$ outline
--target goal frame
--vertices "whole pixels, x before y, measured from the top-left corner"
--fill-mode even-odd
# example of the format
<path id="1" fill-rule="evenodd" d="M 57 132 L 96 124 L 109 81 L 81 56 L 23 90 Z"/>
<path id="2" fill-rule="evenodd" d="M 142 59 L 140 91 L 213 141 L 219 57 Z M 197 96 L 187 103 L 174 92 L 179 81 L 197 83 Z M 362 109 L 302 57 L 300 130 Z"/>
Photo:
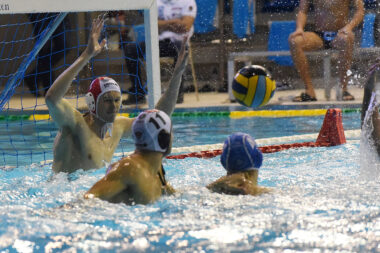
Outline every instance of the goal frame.
<path id="1" fill-rule="evenodd" d="M 160 66 L 159 58 L 158 35 L 158 28 L 157 21 L 158 17 L 157 12 L 157 5 L 156 0 L 90 0 L 36 0 L 7 0 L 0 3 L 0 14 L 38 13 L 39 12 L 80 12 L 103 11 L 132 10 L 144 10 L 144 18 L 146 50 L 146 66 L 148 90 L 148 104 L 149 108 L 154 108 L 154 106 L 158 101 L 161 95 Z"/>

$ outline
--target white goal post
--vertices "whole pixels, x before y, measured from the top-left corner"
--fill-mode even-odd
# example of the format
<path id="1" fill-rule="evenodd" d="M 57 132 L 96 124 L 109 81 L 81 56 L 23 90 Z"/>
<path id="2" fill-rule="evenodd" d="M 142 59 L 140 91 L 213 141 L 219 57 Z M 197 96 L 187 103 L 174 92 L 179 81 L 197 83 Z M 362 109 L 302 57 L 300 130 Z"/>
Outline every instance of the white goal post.
<path id="1" fill-rule="evenodd" d="M 146 65 L 147 69 L 148 97 L 149 108 L 153 108 L 159 99 L 161 95 L 160 70 L 158 41 L 157 10 L 157 5 L 156 0 L 0 0 L 0 14 L 34 13 L 43 12 L 84 12 L 91 11 L 144 10 L 144 18 L 146 45 Z"/>

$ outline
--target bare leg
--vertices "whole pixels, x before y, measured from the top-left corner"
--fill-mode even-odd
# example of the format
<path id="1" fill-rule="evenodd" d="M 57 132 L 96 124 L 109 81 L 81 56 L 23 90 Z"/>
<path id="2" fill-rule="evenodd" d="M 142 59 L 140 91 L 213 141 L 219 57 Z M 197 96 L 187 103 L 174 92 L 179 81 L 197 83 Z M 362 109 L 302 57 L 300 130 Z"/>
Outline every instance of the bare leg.
<path id="1" fill-rule="evenodd" d="M 338 35 L 333 42 L 332 46 L 339 51 L 338 72 L 340 80 L 340 84 L 343 91 L 343 100 L 352 100 L 355 98 L 352 96 L 347 94 L 347 93 L 348 89 L 347 88 L 348 80 L 349 78 L 347 74 L 351 66 L 352 62 L 353 53 L 354 39 L 354 35 L 352 32 L 347 34 L 339 33 L 338 34 Z M 347 95 L 345 96 L 346 93 Z"/>
<path id="2" fill-rule="evenodd" d="M 305 93 L 314 98 L 316 97 L 311 78 L 310 74 L 308 61 L 304 51 L 311 51 L 319 49 L 323 47 L 323 42 L 319 36 L 312 32 L 305 32 L 302 34 L 296 34 L 298 35 L 290 34 L 289 39 L 290 51 L 294 62 L 300 76 L 305 85 Z"/>

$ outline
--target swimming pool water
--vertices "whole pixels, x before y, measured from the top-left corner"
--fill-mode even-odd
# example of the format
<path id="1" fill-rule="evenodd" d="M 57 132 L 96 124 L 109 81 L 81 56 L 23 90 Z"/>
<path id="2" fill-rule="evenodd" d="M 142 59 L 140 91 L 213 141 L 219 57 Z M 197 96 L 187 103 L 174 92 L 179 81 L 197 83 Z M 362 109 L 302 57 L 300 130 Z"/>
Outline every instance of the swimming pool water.
<path id="1" fill-rule="evenodd" d="M 224 142 L 225 138 L 233 132 L 245 132 L 250 134 L 255 138 L 265 138 L 286 136 L 303 134 L 318 133 L 323 122 L 324 116 L 317 116 L 313 117 L 300 117 L 270 118 L 256 117 L 235 119 L 227 117 L 173 117 L 174 138 L 173 147 L 180 147 L 196 145 L 220 143 Z M 54 141 L 57 131 L 56 127 L 52 121 L 19 121 L 17 122 L 0 122 L 0 166 L 5 165 L 27 165 L 46 160 L 51 160 L 53 156 L 52 151 Z M 360 129 L 360 115 L 356 113 L 343 114 L 343 124 L 345 130 Z M 131 139 L 123 139 L 120 144 L 116 152 L 119 153 L 131 151 L 135 148 Z"/>
<path id="2" fill-rule="evenodd" d="M 247 196 L 231 196 L 211 193 L 204 187 L 210 182 L 225 174 L 218 157 L 207 159 L 188 158 L 183 160 L 166 160 L 164 166 L 167 173 L 167 180 L 179 191 L 175 196 L 163 197 L 154 204 L 129 206 L 97 200 L 82 200 L 82 194 L 104 175 L 105 168 L 87 172 L 79 171 L 69 176 L 64 173 L 53 175 L 50 166 L 29 165 L 7 170 L 0 170 L 0 251 L 9 252 L 122 252 L 126 251 L 165 252 L 228 252 L 232 251 L 293 252 L 317 251 L 324 252 L 378 252 L 380 237 L 380 187 L 377 168 L 373 166 L 360 167 L 360 140 L 350 140 L 348 144 L 335 147 L 301 148 L 264 155 L 264 162 L 259 174 L 259 184 L 273 188 L 273 193 L 257 197 Z M 258 138 L 318 132 L 324 117 L 310 117 L 308 118 L 274 119 L 255 118 L 234 120 L 228 119 L 175 119 L 176 146 L 183 146 L 222 142 L 227 135 L 234 131 L 248 132 Z M 360 123 L 357 114 L 348 120 L 344 118 L 345 129 L 357 129 Z"/>

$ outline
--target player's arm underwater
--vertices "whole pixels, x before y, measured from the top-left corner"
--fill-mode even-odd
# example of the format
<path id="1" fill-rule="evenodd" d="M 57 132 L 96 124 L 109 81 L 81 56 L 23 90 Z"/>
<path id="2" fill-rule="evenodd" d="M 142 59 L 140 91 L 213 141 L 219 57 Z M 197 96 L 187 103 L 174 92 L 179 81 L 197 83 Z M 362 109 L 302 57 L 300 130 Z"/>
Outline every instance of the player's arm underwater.
<path id="1" fill-rule="evenodd" d="M 380 87 L 376 87 L 380 81 L 379 79 L 380 75 L 380 58 L 378 58 L 375 64 L 370 68 L 367 81 L 364 87 L 364 91 L 362 107 L 361 112 L 361 123 L 362 129 L 368 126 L 369 120 L 373 125 L 373 130 L 371 136 L 375 145 L 377 151 L 380 156 L 380 124 L 379 109 L 379 105 L 377 101 L 377 96 L 376 91 L 380 91 Z M 368 119 L 365 117 L 371 117 Z"/>
<path id="2" fill-rule="evenodd" d="M 106 39 L 99 43 L 98 40 L 104 23 L 104 19 L 95 19 L 92 24 L 90 36 L 87 47 L 85 50 L 72 65 L 61 74 L 54 82 L 47 92 L 45 99 L 51 116 L 58 126 L 67 126 L 72 127 L 76 124 L 76 120 L 78 117 L 82 117 L 80 113 L 72 107 L 64 97 L 72 82 L 78 74 L 89 61 L 93 57 L 97 55 L 105 47 Z"/>

